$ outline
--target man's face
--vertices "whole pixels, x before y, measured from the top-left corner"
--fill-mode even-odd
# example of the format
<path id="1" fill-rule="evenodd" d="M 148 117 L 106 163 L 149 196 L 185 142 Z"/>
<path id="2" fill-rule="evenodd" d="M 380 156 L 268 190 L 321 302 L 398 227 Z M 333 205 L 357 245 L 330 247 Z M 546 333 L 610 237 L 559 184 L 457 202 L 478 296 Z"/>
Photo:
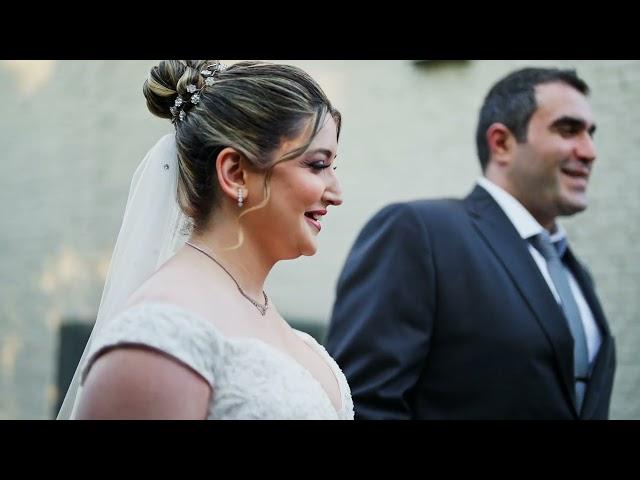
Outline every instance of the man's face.
<path id="1" fill-rule="evenodd" d="M 526 142 L 517 145 L 514 158 L 507 172 L 507 176 L 517 198 L 543 226 L 553 225 L 556 216 L 571 215 L 587 208 L 587 186 L 596 153 L 592 138 L 595 128 L 592 110 L 585 96 L 569 85 L 559 82 L 538 85 L 535 89 L 538 108 L 531 117 L 528 127 Z"/>

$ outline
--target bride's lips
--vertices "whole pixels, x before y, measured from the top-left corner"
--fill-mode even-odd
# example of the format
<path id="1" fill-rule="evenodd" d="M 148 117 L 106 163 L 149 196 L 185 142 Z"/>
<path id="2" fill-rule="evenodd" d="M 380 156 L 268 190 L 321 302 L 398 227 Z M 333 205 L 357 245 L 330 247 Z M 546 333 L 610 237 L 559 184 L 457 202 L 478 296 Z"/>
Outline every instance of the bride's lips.
<path id="1" fill-rule="evenodd" d="M 306 221 L 318 230 L 318 232 L 321 231 L 321 227 L 320 220 L 322 216 L 326 215 L 327 211 L 325 210 L 316 210 L 312 211 L 306 211 L 304 215 Z"/>

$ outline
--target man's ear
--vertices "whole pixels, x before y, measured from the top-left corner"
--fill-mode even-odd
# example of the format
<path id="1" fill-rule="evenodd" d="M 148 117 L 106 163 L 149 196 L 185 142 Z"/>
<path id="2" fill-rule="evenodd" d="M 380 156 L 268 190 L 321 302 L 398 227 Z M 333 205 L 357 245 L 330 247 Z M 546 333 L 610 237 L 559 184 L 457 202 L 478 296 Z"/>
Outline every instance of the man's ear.
<path id="1" fill-rule="evenodd" d="M 506 166 L 510 164 L 517 144 L 515 137 L 509 128 L 502 123 L 496 122 L 489 127 L 486 132 L 486 136 L 489 152 L 489 160 L 495 162 L 500 166 Z"/>

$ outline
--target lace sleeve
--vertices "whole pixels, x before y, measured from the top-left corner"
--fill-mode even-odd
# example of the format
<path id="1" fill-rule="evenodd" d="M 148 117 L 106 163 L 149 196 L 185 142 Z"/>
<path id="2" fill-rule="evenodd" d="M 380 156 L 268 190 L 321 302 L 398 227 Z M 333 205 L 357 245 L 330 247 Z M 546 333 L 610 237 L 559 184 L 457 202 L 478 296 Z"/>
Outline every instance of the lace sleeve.
<path id="1" fill-rule="evenodd" d="M 119 314 L 100 332 L 92 343 L 86 365 L 82 372 L 81 382 L 84 383 L 86 376 L 95 360 L 105 351 L 115 347 L 127 345 L 142 345 L 165 353 L 191 368 L 200 375 L 213 387 L 216 368 L 221 356 L 224 346 L 215 329 L 203 320 L 180 309 L 176 309 L 158 304 L 141 304 Z"/>

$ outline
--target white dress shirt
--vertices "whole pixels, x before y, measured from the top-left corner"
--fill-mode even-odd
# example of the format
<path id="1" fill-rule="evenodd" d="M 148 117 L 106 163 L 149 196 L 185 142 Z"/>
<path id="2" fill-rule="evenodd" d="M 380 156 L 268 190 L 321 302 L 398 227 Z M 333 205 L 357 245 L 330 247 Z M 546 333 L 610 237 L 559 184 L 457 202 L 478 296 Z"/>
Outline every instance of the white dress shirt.
<path id="1" fill-rule="evenodd" d="M 528 249 L 556 300 L 560 305 L 560 298 L 550 277 L 545 259 L 529 242 L 530 238 L 541 233 L 544 229 L 526 209 L 523 205 L 510 194 L 486 178 L 481 176 L 476 182 L 487 191 L 503 210 L 520 235 L 527 243 Z M 583 294 L 579 285 L 571 271 L 563 264 L 564 270 L 568 278 L 570 287 L 579 310 L 586 338 L 589 358 L 590 364 L 596 355 L 602 341 L 602 337 L 591 310 Z M 557 223 L 556 231 L 549 235 L 553 244 L 566 238 L 566 231 Z"/>

